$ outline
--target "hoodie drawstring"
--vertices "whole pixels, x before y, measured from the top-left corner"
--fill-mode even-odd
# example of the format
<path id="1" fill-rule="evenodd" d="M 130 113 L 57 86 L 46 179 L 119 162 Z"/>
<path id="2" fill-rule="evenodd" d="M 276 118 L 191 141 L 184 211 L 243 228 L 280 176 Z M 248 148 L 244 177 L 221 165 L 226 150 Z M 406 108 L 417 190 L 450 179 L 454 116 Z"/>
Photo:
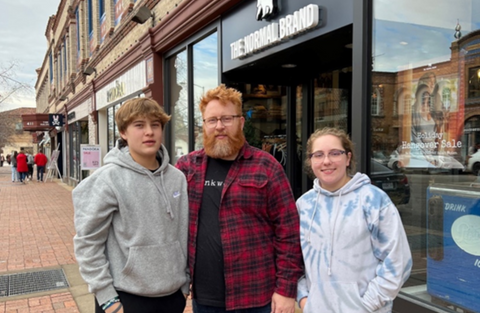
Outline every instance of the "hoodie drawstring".
<path id="1" fill-rule="evenodd" d="M 320 194 L 318 191 L 313 213 L 311 219 L 310 225 L 308 231 L 307 238 L 307 242 L 310 243 L 312 225 L 313 225 L 314 218 L 316 214 L 318 202 Z"/>
<path id="2" fill-rule="evenodd" d="M 331 270 L 333 258 L 334 238 L 336 222 L 340 211 L 341 199 L 342 193 L 341 189 L 339 195 L 338 199 L 339 207 L 335 208 L 337 209 L 334 208 L 335 215 L 331 229 L 330 240 L 331 238 L 330 251 L 330 258 L 328 268 L 328 276 L 331 276 Z"/>

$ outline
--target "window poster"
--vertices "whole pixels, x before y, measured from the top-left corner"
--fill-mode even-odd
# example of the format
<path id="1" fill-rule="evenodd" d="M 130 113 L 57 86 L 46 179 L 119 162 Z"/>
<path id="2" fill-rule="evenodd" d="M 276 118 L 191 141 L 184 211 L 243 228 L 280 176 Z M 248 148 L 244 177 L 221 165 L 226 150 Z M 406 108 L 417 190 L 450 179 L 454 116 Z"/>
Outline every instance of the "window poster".
<path id="1" fill-rule="evenodd" d="M 82 144 L 80 148 L 81 150 L 81 169 L 83 170 L 87 170 L 98 169 L 101 165 L 101 147 L 98 145 L 86 145 Z"/>
<path id="2" fill-rule="evenodd" d="M 416 80 L 411 80 L 410 93 L 407 86 L 404 90 L 404 99 L 399 101 L 404 102 L 403 113 L 403 122 L 400 141 L 392 156 L 398 158 L 399 167 L 414 168 L 464 169 L 464 165 L 459 160 L 463 147 L 462 143 L 463 127 L 457 123 L 464 111 L 458 106 L 458 76 L 450 77 L 446 76 L 438 78 L 433 71 L 427 72 Z"/>

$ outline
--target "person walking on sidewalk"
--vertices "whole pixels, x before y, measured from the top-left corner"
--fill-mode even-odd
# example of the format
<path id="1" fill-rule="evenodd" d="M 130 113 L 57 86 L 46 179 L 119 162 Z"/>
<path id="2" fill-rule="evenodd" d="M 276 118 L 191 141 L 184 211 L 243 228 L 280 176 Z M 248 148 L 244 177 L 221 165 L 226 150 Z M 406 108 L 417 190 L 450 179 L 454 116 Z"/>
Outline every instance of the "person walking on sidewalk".
<path id="1" fill-rule="evenodd" d="M 17 155 L 18 155 L 17 151 L 13 151 L 11 154 L 10 161 L 11 159 L 11 166 L 12 178 L 12 182 L 17 182 L 19 176 L 17 170 Z"/>
<path id="2" fill-rule="evenodd" d="M 16 158 L 17 162 L 17 171 L 19 175 L 19 178 L 20 182 L 25 184 L 28 171 L 27 158 L 27 157 L 24 152 L 24 148 L 21 148 Z"/>
<path id="3" fill-rule="evenodd" d="M 74 217 L 76 233 L 74 237 L 74 250 L 80 268 L 80 272 L 96 299 L 95 313 L 123 312 L 148 313 L 183 313 L 186 303 L 186 297 L 189 292 L 189 276 L 187 262 L 188 214 L 187 184 L 184 175 L 169 163 L 169 155 L 162 141 L 163 130 L 170 118 L 154 100 L 143 98 L 137 98 L 126 101 L 117 112 L 115 118 L 121 138 L 117 143 L 115 148 L 108 152 L 104 159 L 105 165 L 81 182 L 73 191 Z"/>
<path id="4" fill-rule="evenodd" d="M 33 175 L 34 161 L 34 157 L 31 153 L 27 153 L 27 160 L 28 172 L 27 177 L 29 180 L 33 180 Z"/>
<path id="5" fill-rule="evenodd" d="M 296 284 L 302 273 L 302 260 L 299 242 L 299 219 L 290 185 L 282 166 L 273 156 L 248 144 L 243 133 L 244 119 L 242 115 L 241 92 L 221 85 L 203 95 L 199 106 L 203 117 L 203 140 L 204 148 L 181 157 L 175 165 L 187 176 L 190 208 L 189 263 L 192 281 L 193 312 L 198 313 L 209 312 L 222 313 L 235 311 L 262 313 L 293 313 L 295 308 Z"/>
<path id="6" fill-rule="evenodd" d="M 5 159 L 3 153 L 0 153 L 0 167 L 4 167 L 3 166 Z"/>
<path id="7" fill-rule="evenodd" d="M 34 158 L 34 163 L 37 167 L 37 180 L 38 182 L 43 181 L 43 178 L 46 164 L 48 163 L 48 160 L 45 154 L 43 154 L 43 151 L 44 150 L 40 149 Z"/>
<path id="8" fill-rule="evenodd" d="M 299 282 L 297 299 L 304 313 L 331 312 L 346 313 L 391 312 L 393 302 L 404 282 L 408 279 L 412 266 L 412 257 L 407 238 L 398 210 L 384 191 L 373 185 L 367 175 L 355 172 L 355 158 L 353 144 L 345 132 L 335 128 L 324 128 L 314 132 L 307 141 L 307 149 L 306 168 L 315 179 L 313 188 L 297 199 L 297 206 L 300 213 L 300 235 L 306 274 Z"/>

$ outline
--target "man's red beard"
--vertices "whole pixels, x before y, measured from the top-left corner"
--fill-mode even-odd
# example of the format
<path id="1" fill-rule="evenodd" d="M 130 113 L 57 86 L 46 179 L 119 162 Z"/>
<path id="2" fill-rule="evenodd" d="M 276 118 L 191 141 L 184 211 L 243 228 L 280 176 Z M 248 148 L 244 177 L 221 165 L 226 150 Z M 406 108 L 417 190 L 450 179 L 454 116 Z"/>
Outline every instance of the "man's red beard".
<path id="1" fill-rule="evenodd" d="M 245 138 L 243 132 L 240 127 L 236 132 L 232 134 L 226 133 L 220 133 L 215 131 L 213 134 L 207 135 L 205 129 L 203 130 L 204 146 L 205 151 L 208 156 L 214 158 L 221 159 L 225 159 L 235 155 L 240 151 L 243 146 L 245 142 Z M 229 138 L 226 140 L 217 141 L 216 136 L 220 134 L 225 135 Z"/>

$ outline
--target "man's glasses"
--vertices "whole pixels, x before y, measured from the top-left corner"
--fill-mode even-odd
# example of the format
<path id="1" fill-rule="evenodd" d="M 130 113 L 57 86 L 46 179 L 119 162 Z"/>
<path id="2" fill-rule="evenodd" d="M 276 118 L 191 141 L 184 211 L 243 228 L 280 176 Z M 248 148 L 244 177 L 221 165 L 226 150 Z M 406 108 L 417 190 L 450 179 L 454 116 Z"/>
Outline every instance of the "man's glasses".
<path id="1" fill-rule="evenodd" d="M 346 153 L 346 151 L 342 150 L 332 150 L 328 152 L 328 157 L 330 161 L 335 162 L 340 160 L 342 156 L 342 155 Z M 322 152 L 314 152 L 309 155 L 309 157 L 313 163 L 320 163 L 324 161 L 326 154 Z"/>
<path id="2" fill-rule="evenodd" d="M 215 117 L 208 118 L 203 120 L 203 121 L 208 128 L 215 128 L 219 120 L 220 120 L 223 125 L 226 126 L 230 126 L 232 125 L 235 118 L 238 118 L 242 116 L 238 115 L 224 115 L 219 118 Z"/>

